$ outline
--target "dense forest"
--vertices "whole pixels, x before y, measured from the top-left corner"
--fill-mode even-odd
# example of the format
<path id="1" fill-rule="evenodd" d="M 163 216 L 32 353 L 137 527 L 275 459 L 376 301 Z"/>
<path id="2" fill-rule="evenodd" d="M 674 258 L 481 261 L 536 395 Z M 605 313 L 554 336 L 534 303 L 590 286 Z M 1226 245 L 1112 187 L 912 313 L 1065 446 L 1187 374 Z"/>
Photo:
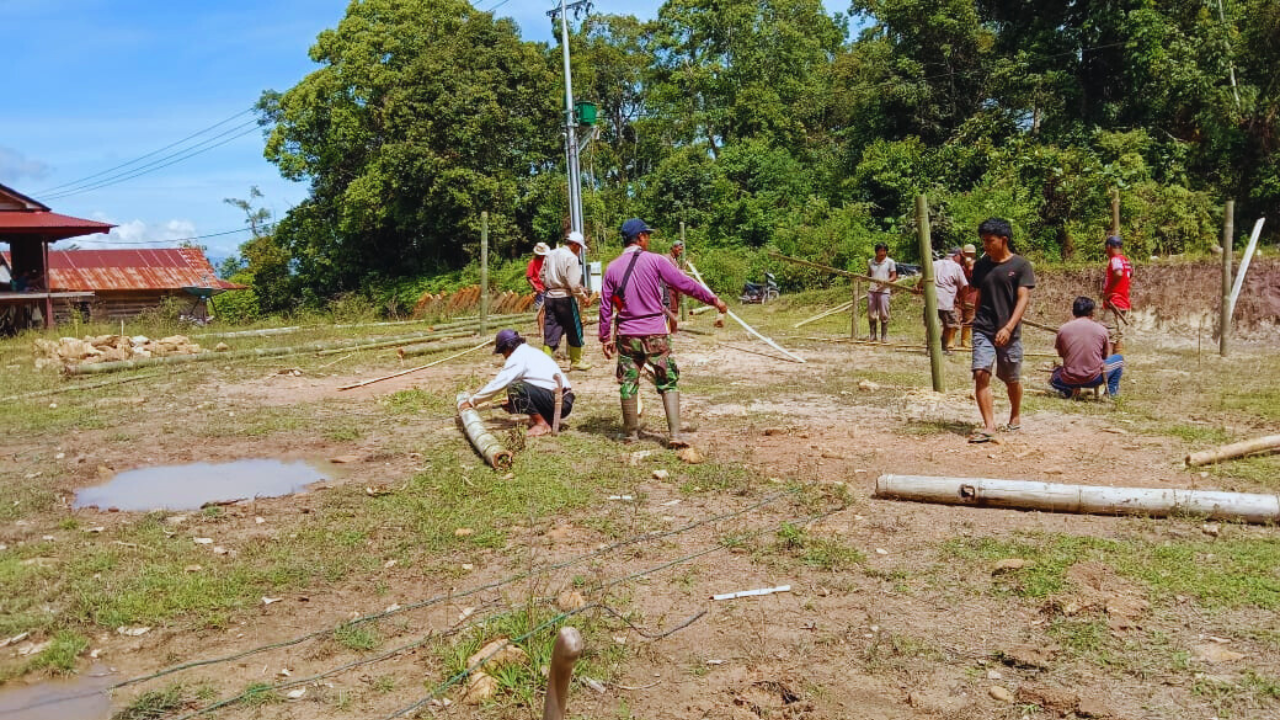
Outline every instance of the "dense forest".
<path id="1" fill-rule="evenodd" d="M 929 194 L 935 247 L 973 241 L 977 221 L 994 214 L 1012 220 L 1017 248 L 1042 261 L 1094 258 L 1110 222 L 1110 193 L 1121 192 L 1123 234 L 1134 257 L 1207 251 L 1220 233 L 1223 199 L 1235 197 L 1240 218 L 1251 220 L 1280 204 L 1280 2 L 1264 0 L 853 0 L 847 14 L 829 15 L 819 0 L 669 0 L 651 22 L 624 15 L 595 15 L 576 23 L 571 40 L 575 96 L 599 105 L 598 135 L 583 154 L 585 216 L 593 254 L 606 259 L 615 251 L 620 220 L 640 215 L 670 238 L 684 221 L 692 247 L 718 282 L 735 283 L 764 267 L 768 247 L 845 268 L 857 265 L 881 239 L 912 260 L 915 194 Z M 538 241 L 556 241 L 567 209 L 563 143 L 563 86 L 560 46 L 523 41 L 516 24 L 458 0 L 354 0 L 339 25 L 320 34 L 310 52 L 319 68 L 287 92 L 266 91 L 258 104 L 269 158 L 285 177 L 310 182 L 310 197 L 241 249 L 263 310 L 278 310 L 348 292 L 390 287 L 465 268 L 478 254 L 481 211 L 488 210 L 491 244 L 498 258 L 519 259 Z"/>

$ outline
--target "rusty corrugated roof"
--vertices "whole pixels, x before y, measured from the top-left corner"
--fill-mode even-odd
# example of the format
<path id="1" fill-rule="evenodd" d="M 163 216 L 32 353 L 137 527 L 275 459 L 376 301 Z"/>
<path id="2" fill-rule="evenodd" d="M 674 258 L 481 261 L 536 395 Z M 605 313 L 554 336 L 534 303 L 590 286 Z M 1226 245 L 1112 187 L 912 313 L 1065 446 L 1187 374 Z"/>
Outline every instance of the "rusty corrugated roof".
<path id="1" fill-rule="evenodd" d="M 0 215 L 0 236 L 9 235 L 37 235 L 49 241 L 93 234 L 106 233 L 116 226 L 106 223 L 78 218 L 48 211 L 2 211 Z"/>
<path id="2" fill-rule="evenodd" d="M 244 286 L 218 279 L 215 271 L 201 250 L 194 248 L 172 248 L 168 249 L 132 249 L 49 251 L 51 289 L 55 291 L 118 291 L 141 290 L 180 290 L 186 287 L 217 288 L 226 290 L 245 289 Z M 10 253 L 4 252 L 5 263 L 11 265 Z"/>

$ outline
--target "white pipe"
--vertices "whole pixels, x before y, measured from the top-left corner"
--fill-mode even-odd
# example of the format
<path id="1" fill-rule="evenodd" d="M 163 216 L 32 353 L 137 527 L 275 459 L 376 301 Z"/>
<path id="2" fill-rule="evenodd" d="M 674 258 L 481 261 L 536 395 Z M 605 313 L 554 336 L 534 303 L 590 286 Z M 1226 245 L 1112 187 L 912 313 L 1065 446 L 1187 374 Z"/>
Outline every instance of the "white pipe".
<path id="1" fill-rule="evenodd" d="M 784 349 L 771 339 L 761 334 L 746 323 L 732 311 L 728 310 L 727 315 L 739 324 L 752 335 L 758 338 L 788 357 L 800 363 L 806 363 L 804 359 Z M 690 271 L 699 282 L 710 291 L 709 288 L 692 262 L 688 262 L 688 266 Z"/>
<path id="2" fill-rule="evenodd" d="M 1228 314 L 1228 322 L 1233 316 L 1237 300 L 1241 292 L 1245 276 L 1252 257 L 1256 249 L 1265 218 L 1259 218 L 1256 222 L 1249 242 L 1236 275 L 1230 298 Z"/>

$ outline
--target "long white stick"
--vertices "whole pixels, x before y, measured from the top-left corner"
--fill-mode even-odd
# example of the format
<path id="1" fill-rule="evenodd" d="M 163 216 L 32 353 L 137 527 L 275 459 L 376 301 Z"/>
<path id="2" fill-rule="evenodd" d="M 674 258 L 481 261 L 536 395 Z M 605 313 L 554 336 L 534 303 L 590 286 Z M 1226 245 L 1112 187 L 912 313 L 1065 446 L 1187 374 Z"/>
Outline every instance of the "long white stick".
<path id="1" fill-rule="evenodd" d="M 800 363 L 806 363 L 804 359 L 786 350 L 769 338 L 761 334 L 736 315 L 732 310 L 728 310 L 727 315 L 739 324 L 752 335 L 758 338 L 788 357 Z M 708 287 L 702 277 L 691 261 L 688 265 L 690 271 L 697 280 L 705 287 Z"/>
<path id="2" fill-rule="evenodd" d="M 829 316 L 849 309 L 852 305 L 854 301 L 848 301 L 836 307 L 814 316 L 796 323 L 792 328 L 798 328 L 810 323 Z"/>
<path id="3" fill-rule="evenodd" d="M 1228 320 L 1232 319 L 1237 300 L 1241 292 L 1245 276 L 1252 257 L 1256 249 L 1265 218 L 1259 218 L 1256 222 L 1249 242 L 1235 278 L 1234 284 L 1230 298 L 1228 314 Z"/>
<path id="4" fill-rule="evenodd" d="M 493 340 L 491 339 L 470 348 L 427 364 L 405 370 L 386 376 L 371 379 L 345 386 L 340 387 L 339 390 L 347 390 L 361 387 L 402 376 L 438 365 L 447 361 L 452 360 L 493 344 Z"/>
<path id="5" fill-rule="evenodd" d="M 1016 480 L 898 475 L 882 475 L 876 480 L 875 497 L 968 506 L 1042 510 L 1057 512 L 1116 515 L 1146 515 L 1156 517 L 1180 514 L 1205 515 L 1215 519 L 1236 520 L 1257 523 L 1274 523 L 1280 520 L 1280 497 L 1273 495 L 1161 488 L 1142 488 L 1075 485 Z"/>

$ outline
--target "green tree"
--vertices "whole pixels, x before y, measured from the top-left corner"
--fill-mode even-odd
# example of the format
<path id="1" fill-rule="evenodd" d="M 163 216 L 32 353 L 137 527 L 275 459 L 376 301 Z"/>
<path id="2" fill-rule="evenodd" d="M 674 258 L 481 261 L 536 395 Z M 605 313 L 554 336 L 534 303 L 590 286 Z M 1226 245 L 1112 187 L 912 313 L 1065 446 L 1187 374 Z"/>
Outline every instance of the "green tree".
<path id="1" fill-rule="evenodd" d="M 258 109 L 272 127 L 265 154 L 287 178 L 311 182 L 311 196 L 279 224 L 274 235 L 290 254 L 308 291 L 323 296 L 357 289 L 369 280 L 460 266 L 477 251 L 480 211 L 489 210 L 491 241 L 499 252 L 521 242 L 528 229 L 517 226 L 515 209 L 531 175 L 552 169 L 558 155 L 556 79 L 545 46 L 521 41 L 515 23 L 477 10 L 462 0 L 368 0 L 352 3 L 336 29 L 322 31 L 311 51 L 311 59 L 322 66 L 286 93 L 264 92 Z"/>

